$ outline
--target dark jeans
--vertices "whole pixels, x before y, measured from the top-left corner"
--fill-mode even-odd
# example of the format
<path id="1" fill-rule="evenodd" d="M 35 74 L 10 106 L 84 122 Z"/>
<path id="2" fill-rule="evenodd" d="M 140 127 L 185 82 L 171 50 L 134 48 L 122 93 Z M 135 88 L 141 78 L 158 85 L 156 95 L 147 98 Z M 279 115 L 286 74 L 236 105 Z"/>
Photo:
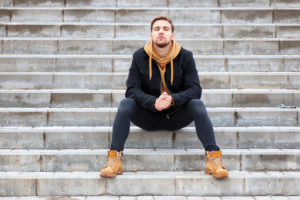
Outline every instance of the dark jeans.
<path id="1" fill-rule="evenodd" d="M 162 112 L 153 112 L 142 107 L 132 98 L 127 98 L 122 100 L 119 106 L 116 117 L 113 124 L 112 141 L 110 150 L 114 150 L 123 151 L 126 140 L 129 134 L 130 124 L 130 120 L 137 126 L 145 130 L 152 131 L 160 130 L 164 130 L 175 131 L 187 126 L 194 120 L 196 128 L 197 135 L 204 147 L 206 151 L 220 150 L 216 144 L 215 137 L 212 124 L 210 119 L 207 113 L 206 108 L 203 102 L 199 99 L 192 99 L 174 114 L 168 117 Z"/>

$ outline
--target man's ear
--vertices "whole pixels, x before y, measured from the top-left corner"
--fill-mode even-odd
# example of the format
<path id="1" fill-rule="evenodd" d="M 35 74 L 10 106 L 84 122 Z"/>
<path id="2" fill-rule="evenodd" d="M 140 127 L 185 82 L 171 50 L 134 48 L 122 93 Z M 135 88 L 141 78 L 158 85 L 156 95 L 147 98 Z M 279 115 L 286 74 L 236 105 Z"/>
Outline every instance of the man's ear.
<path id="1" fill-rule="evenodd" d="M 175 35 L 176 37 L 175 33 L 172 33 L 172 40 L 175 40 Z"/>

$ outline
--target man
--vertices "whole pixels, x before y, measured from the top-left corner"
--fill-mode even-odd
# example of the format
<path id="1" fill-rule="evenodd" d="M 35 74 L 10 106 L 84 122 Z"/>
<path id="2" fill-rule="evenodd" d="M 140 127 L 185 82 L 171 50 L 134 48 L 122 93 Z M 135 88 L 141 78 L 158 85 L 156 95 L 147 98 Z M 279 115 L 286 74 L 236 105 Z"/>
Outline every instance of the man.
<path id="1" fill-rule="evenodd" d="M 191 52 L 181 47 L 175 40 L 174 27 L 170 19 L 161 15 L 152 20 L 151 27 L 150 41 L 142 48 L 137 50 L 134 54 L 127 81 L 126 99 L 121 101 L 113 126 L 112 141 L 106 164 L 99 174 L 103 177 L 114 177 L 123 173 L 121 158 L 125 142 L 128 136 L 130 127 L 130 121 L 142 129 L 150 131 L 161 130 L 166 130 L 173 131 L 178 130 L 188 125 L 194 120 L 197 134 L 205 149 L 207 160 L 205 172 L 212 175 L 216 178 L 227 178 L 228 172 L 224 167 L 221 158 L 221 152 L 216 143 L 212 124 L 207 112 L 204 104 L 200 99 L 202 92 L 195 63 Z"/>

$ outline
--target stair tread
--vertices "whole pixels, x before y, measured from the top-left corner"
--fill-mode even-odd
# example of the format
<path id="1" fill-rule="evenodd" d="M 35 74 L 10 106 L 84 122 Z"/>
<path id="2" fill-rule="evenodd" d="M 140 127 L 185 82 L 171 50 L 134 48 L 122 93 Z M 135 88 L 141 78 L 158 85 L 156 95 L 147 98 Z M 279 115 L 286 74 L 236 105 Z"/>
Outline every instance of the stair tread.
<path id="1" fill-rule="evenodd" d="M 53 155 L 79 155 L 77 154 L 84 155 L 90 155 L 107 154 L 107 149 L 49 149 L 51 150 L 45 149 L 0 149 L 0 155 Z M 189 155 L 200 154 L 204 154 L 205 150 L 201 149 L 143 149 L 128 149 L 130 148 L 124 150 L 124 154 L 129 155 L 149 155 L 154 154 L 152 155 L 177 154 L 185 154 Z M 223 155 L 239 155 L 244 154 L 257 155 L 257 154 L 261 155 L 265 154 L 270 155 L 277 154 L 275 155 L 300 154 L 300 149 L 222 149 Z"/>
<path id="2" fill-rule="evenodd" d="M 111 93 L 125 93 L 126 89 L 0 89 L 0 93 L 106 93 L 104 94 Z M 211 94 L 226 94 L 230 93 L 237 94 L 284 94 L 288 93 L 292 94 L 296 93 L 300 93 L 300 90 L 290 89 L 203 89 L 201 94 L 206 94 L 204 93 Z"/>
<path id="3" fill-rule="evenodd" d="M 66 172 L 18 172 L 20 171 L 12 172 L 6 172 L 0 171 L 0 179 L 7 178 L 15 178 L 19 179 L 30 178 L 52 178 L 56 179 L 65 178 L 99 178 L 99 172 L 84 172 L 80 171 Z M 207 178 L 212 179 L 212 176 L 206 175 L 204 171 L 162 171 L 138 171 L 136 172 L 124 172 L 123 176 L 118 176 L 115 178 L 137 178 L 135 179 L 144 178 L 184 178 L 188 179 L 195 178 Z M 298 179 L 300 178 L 300 171 L 269 171 L 263 172 L 241 171 L 229 171 L 230 177 L 233 178 L 256 177 L 261 177 L 265 178 L 272 177 L 286 177 Z"/>
<path id="4" fill-rule="evenodd" d="M 83 75 L 81 74 L 91 75 L 95 74 L 96 75 L 128 75 L 128 72 L 0 72 L 0 75 L 46 75 L 63 75 L 67 74 L 74 75 Z M 211 72 L 198 72 L 198 75 L 299 75 L 300 73 L 300 71 L 294 72 L 224 72 L 215 71 Z"/>
<path id="5" fill-rule="evenodd" d="M 122 195 L 118 196 L 114 195 L 102 195 L 100 196 L 51 196 L 51 199 L 75 200 L 299 200 L 300 196 L 274 196 L 270 195 L 264 196 L 194 196 L 190 195 L 182 196 L 159 196 L 155 195 L 151 196 L 150 195 L 130 196 L 126 196 Z M 24 196 L 16 197 L 18 196 L 14 197 L 0 197 L 0 200 L 49 200 L 50 196 Z"/>
<path id="6" fill-rule="evenodd" d="M 116 112 L 118 108 L 119 107 L 104 107 L 84 108 L 77 108 L 79 107 L 71 108 L 52 108 L 48 107 L 38 108 L 23 108 L 13 107 L 11 108 L 0 108 L 0 112 Z M 209 112 L 236 112 L 234 111 L 241 112 L 260 112 L 264 111 L 269 112 L 298 112 L 300 108 L 296 107 L 297 108 L 289 108 L 269 107 L 208 107 L 207 110 Z"/>
<path id="7" fill-rule="evenodd" d="M 101 25 L 110 26 L 149 26 L 149 24 L 147 23 L 143 23 L 139 22 L 135 23 L 125 22 L 113 22 L 115 23 L 110 22 L 104 23 L 106 22 L 1 22 L 1 25 L 59 25 L 57 26 L 64 25 L 76 25 L 85 26 L 96 25 L 103 26 Z M 251 23 L 247 24 L 241 23 L 213 23 L 192 23 L 186 22 L 188 23 L 174 23 L 175 26 L 226 26 L 234 26 L 238 27 L 241 26 L 250 26 L 248 27 L 257 26 L 295 26 L 299 27 L 300 25 L 296 23 Z"/>
<path id="8" fill-rule="evenodd" d="M 95 54 L 71 54 L 73 55 L 67 54 L 58 54 L 60 55 L 54 54 L 0 54 L 0 58 L 123 58 L 132 59 L 132 55 L 120 54 L 107 54 L 103 55 Z M 224 55 L 207 55 L 193 54 L 194 59 L 195 58 L 203 58 L 201 59 L 209 58 L 207 59 L 216 58 L 228 58 L 239 59 L 260 58 L 300 58 L 300 55 L 283 55 L 285 54 L 279 55 L 228 55 L 230 54 Z"/>
<path id="9" fill-rule="evenodd" d="M 130 37 L 126 38 L 127 37 L 117 38 L 108 38 L 88 37 L 0 37 L 0 40 L 7 41 L 11 40 L 20 41 L 26 41 L 30 40 L 35 41 L 41 41 L 45 40 L 50 41 L 75 41 L 73 40 L 81 41 L 85 41 L 89 40 L 96 41 L 133 41 L 131 42 L 138 41 L 147 41 L 150 39 L 146 38 L 134 38 Z M 300 39 L 298 38 L 263 38 L 259 37 L 261 38 L 195 38 L 183 38 L 177 39 L 178 42 L 185 41 L 195 41 L 193 42 L 202 41 L 300 41 Z"/>
<path id="10" fill-rule="evenodd" d="M 12 126 L 8 127 L 0 127 L 0 132 L 16 132 L 14 131 L 23 132 L 39 132 L 43 131 L 58 132 L 70 131 L 75 132 L 90 131 L 94 132 L 99 131 L 103 131 L 105 132 L 113 130 L 111 126 L 57 126 L 35 127 L 25 127 L 20 126 L 14 127 L 15 126 Z M 255 132 L 277 132 L 296 131 L 300 131 L 300 127 L 298 126 L 250 126 L 248 127 L 214 127 L 215 132 L 216 131 L 232 131 Z M 193 127 L 185 127 L 176 132 L 195 132 L 195 128 Z M 130 129 L 131 132 L 139 132 L 144 130 L 136 126 L 131 126 Z"/>
<path id="11" fill-rule="evenodd" d="M 266 10 L 270 11 L 275 10 L 299 10 L 299 7 L 293 6 L 295 7 L 269 7 L 271 6 L 265 7 L 261 7 L 263 6 L 257 7 L 152 7 L 146 6 L 134 7 L 130 6 L 116 7 L 97 7 L 93 6 L 63 7 L 20 7 L 14 6 L 16 7 L 0 7 L 0 9 L 5 10 L 57 10 L 108 10 L 112 11 L 125 10 L 133 10 L 131 11 L 140 10 L 150 10 L 148 11 L 157 10 L 222 10 L 238 10 L 236 11 L 243 10 L 255 10 L 253 11 L 260 10 Z"/>

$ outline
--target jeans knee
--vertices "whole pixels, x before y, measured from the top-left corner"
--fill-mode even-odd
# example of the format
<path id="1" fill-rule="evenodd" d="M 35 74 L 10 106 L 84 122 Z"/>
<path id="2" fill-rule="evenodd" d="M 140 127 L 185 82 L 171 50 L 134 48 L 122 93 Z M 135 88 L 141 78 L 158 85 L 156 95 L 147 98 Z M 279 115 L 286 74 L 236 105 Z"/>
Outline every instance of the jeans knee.
<path id="1" fill-rule="evenodd" d="M 202 100 L 198 99 L 191 99 L 188 104 L 189 105 L 187 105 L 192 115 L 193 115 L 199 116 L 206 115 L 206 112 L 207 114 L 206 108 Z"/>
<path id="2" fill-rule="evenodd" d="M 205 106 L 202 100 L 198 99 L 192 99 L 188 102 L 188 106 L 192 108 L 193 109 L 202 108 L 200 109 L 205 108 Z"/>
<path id="3" fill-rule="evenodd" d="M 133 113 L 135 110 L 137 106 L 137 104 L 135 100 L 131 98 L 125 98 L 127 99 L 123 99 L 120 103 L 119 107 L 118 108 L 118 113 L 120 114 L 124 114 Z"/>

